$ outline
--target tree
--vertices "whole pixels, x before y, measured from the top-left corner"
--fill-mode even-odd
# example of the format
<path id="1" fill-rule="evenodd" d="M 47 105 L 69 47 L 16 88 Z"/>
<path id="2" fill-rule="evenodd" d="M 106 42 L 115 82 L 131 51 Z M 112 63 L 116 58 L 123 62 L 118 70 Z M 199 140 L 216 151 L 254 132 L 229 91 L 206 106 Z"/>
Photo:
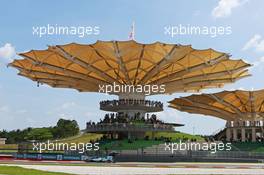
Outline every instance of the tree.
<path id="1" fill-rule="evenodd" d="M 27 134 L 26 139 L 28 140 L 32 140 L 45 141 L 51 139 L 53 139 L 53 135 L 51 131 L 51 128 L 35 128 L 33 129 Z"/>
<path id="2" fill-rule="evenodd" d="M 52 131 L 55 138 L 63 138 L 73 136 L 78 134 L 80 129 L 79 128 L 79 127 L 76 121 L 75 120 L 71 120 L 59 119 L 59 121 L 58 121 L 56 126 L 52 129 L 54 130 Z"/>
<path id="3" fill-rule="evenodd" d="M 0 137 L 2 137 L 7 138 L 7 142 L 8 144 L 21 143 L 30 140 L 34 140 L 45 141 L 49 139 L 55 139 L 68 137 L 73 136 L 79 133 L 79 127 L 76 121 L 75 120 L 71 120 L 59 119 L 56 126 L 54 127 L 34 128 L 30 128 L 30 127 L 23 130 L 18 130 L 20 129 L 9 131 L 5 131 L 7 130 L 0 131 Z"/>

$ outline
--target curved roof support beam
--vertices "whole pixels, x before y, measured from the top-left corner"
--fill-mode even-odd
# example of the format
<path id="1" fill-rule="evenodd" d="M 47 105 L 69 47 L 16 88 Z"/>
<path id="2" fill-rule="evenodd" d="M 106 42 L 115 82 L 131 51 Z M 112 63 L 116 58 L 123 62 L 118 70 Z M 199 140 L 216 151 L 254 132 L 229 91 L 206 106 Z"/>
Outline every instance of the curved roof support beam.
<path id="1" fill-rule="evenodd" d="M 32 80 L 33 81 L 35 81 L 39 83 L 44 83 L 49 85 L 53 87 L 57 87 L 62 86 L 78 89 L 83 89 L 83 90 L 87 89 L 87 86 L 84 86 L 81 82 L 77 83 L 72 81 L 67 81 L 56 79 L 39 78 L 29 77 L 22 73 L 22 72 L 20 73 L 19 74 L 19 75 L 24 76 Z M 97 92 L 97 89 L 91 88 L 88 89 L 91 91 Z M 70 84 L 72 85 L 69 85 Z"/>
<path id="2" fill-rule="evenodd" d="M 199 70 L 204 68 L 212 66 L 220 62 L 220 61 L 227 60 L 227 55 L 225 54 L 222 55 L 216 58 L 211 60 L 209 63 L 207 62 L 202 63 L 188 68 L 171 74 L 168 75 L 170 76 L 166 76 L 154 81 L 154 83 L 162 83 L 170 80 L 174 78 L 172 77 L 181 77 L 193 71 Z M 246 67 L 248 67 L 247 65 Z"/>
<path id="3" fill-rule="evenodd" d="M 103 80 L 98 79 L 93 77 L 91 77 L 85 74 L 68 69 L 67 69 L 53 65 L 45 63 L 41 63 L 41 67 L 49 69 L 55 71 L 57 71 L 69 76 L 73 76 L 78 77 L 84 80 L 90 81 L 98 84 L 98 82 L 101 84 L 113 84 L 108 82 L 107 82 Z M 22 69 L 25 70 L 30 71 L 34 71 L 34 70 L 21 67 L 17 66 L 13 64 L 12 65 L 12 66 L 20 70 Z M 32 59 L 33 58 L 27 57 L 28 58 L 36 65 L 40 64 L 39 63 Z"/>
<path id="4" fill-rule="evenodd" d="M 47 77 L 45 78 L 53 80 L 54 79 L 66 81 L 78 82 L 82 82 L 84 84 L 88 84 L 93 87 L 96 88 L 98 88 L 98 85 L 92 82 L 89 82 L 89 81 L 74 77 L 70 77 L 62 75 L 48 73 L 46 72 L 34 71 L 30 71 L 22 70 L 21 73 L 25 74 L 29 77 L 31 74 L 35 76 L 35 78 Z"/>
<path id="5" fill-rule="evenodd" d="M 219 103 L 223 105 L 232 109 L 236 114 L 242 118 L 245 118 L 244 114 L 232 104 L 222 99 L 221 99 L 215 95 L 213 94 L 206 94 L 206 96 L 210 97 L 208 98 L 213 98 L 215 100 Z"/>
<path id="6" fill-rule="evenodd" d="M 148 80 L 152 78 L 155 74 L 157 74 L 162 67 L 168 63 L 169 63 L 172 58 L 173 57 L 177 57 L 172 60 L 175 61 L 179 60 L 183 58 L 189 53 L 193 50 L 192 49 L 190 46 L 187 46 L 183 49 L 177 50 L 178 46 L 179 45 L 175 45 L 170 51 L 170 52 L 165 55 L 148 73 L 143 77 L 140 83 L 143 84 Z M 178 52 L 180 53 L 177 53 Z"/>
<path id="7" fill-rule="evenodd" d="M 255 98 L 252 91 L 250 91 L 249 94 L 249 99 L 251 107 L 251 114 L 252 118 L 256 117 L 256 112 L 254 103 L 255 99 Z"/>
<path id="8" fill-rule="evenodd" d="M 86 62 L 85 62 L 78 58 L 71 55 L 59 46 L 53 46 L 48 48 L 61 56 L 67 60 L 79 65 L 84 68 L 95 73 L 100 76 L 104 78 L 108 81 L 110 82 L 114 82 L 116 81 L 116 80 L 104 72 L 103 72 Z M 117 83 L 119 83 L 120 82 L 115 82 Z"/>
<path id="9" fill-rule="evenodd" d="M 179 106 L 181 110 L 195 114 L 206 115 L 211 116 L 215 116 L 225 120 L 229 120 L 230 118 L 234 118 L 234 117 L 229 115 L 225 115 L 222 113 L 220 113 L 217 111 L 205 108 L 197 108 L 192 106 L 188 106 L 184 105 L 185 106 Z M 169 106 L 174 108 L 176 107 L 173 106 Z M 200 113 L 197 113 L 197 111 L 200 111 Z"/>
<path id="10" fill-rule="evenodd" d="M 188 83 L 182 84 L 165 83 L 166 92 L 169 93 L 170 93 L 178 89 L 182 89 L 186 88 L 187 89 L 193 87 L 193 88 L 196 87 L 199 89 L 202 89 L 207 86 L 211 86 L 216 87 L 218 85 L 226 83 L 230 83 L 250 75 L 246 75 L 246 76 L 236 78 L 232 79 L 232 80 L 228 78 L 224 79 L 220 79 L 206 80 L 201 79 L 200 81 L 196 81 Z"/>
<path id="11" fill-rule="evenodd" d="M 32 70 L 27 69 L 14 66 L 15 67 L 21 72 L 22 72 L 26 73 L 30 75 L 30 73 L 32 73 L 37 76 L 47 76 L 52 78 L 53 77 L 70 78 L 80 79 L 84 81 L 86 81 L 93 84 L 109 84 L 105 82 L 104 82 L 94 78 L 90 77 L 86 77 L 85 75 L 72 72 L 67 73 L 67 70 L 59 71 L 57 72 L 61 72 L 66 75 L 62 75 L 54 73 L 44 72 L 40 71 Z M 80 76 L 75 76 L 78 75 Z"/>
<path id="12" fill-rule="evenodd" d="M 140 65 L 141 67 L 141 62 L 143 58 L 145 45 L 143 43 L 142 48 L 139 59 L 136 71 L 136 74 L 135 74 L 133 83 L 135 86 L 137 78 L 139 71 Z"/>
<path id="13" fill-rule="evenodd" d="M 234 95 L 239 101 L 241 105 L 237 108 L 240 108 L 242 105 L 242 108 L 245 110 L 243 111 L 247 111 L 246 107 L 242 100 L 236 93 L 236 92 L 235 90 Z"/>
<path id="14" fill-rule="evenodd" d="M 125 79 L 128 84 L 131 84 L 130 79 L 128 73 L 128 71 L 125 65 L 125 63 L 120 53 L 120 52 L 119 48 L 118 43 L 117 41 L 113 41 L 113 45 L 116 58 L 119 60 L 119 64 L 121 68 L 121 70 L 125 76 Z"/>
<path id="15" fill-rule="evenodd" d="M 207 80 L 215 78 L 216 79 L 223 76 L 230 75 L 230 73 L 225 71 L 221 71 L 223 72 L 218 72 L 206 74 L 203 74 L 199 75 L 186 78 L 182 79 L 179 79 L 166 83 L 167 85 L 174 84 L 176 87 L 177 85 L 178 84 L 185 84 L 201 80 L 202 79 L 207 79 Z M 232 73 L 231 75 L 231 77 L 233 73 L 235 73 L 243 69 L 244 68 L 240 68 L 240 69 L 229 71 Z"/>
<path id="16" fill-rule="evenodd" d="M 121 80 L 123 83 L 127 83 L 125 81 L 119 74 L 112 65 L 108 62 L 106 57 L 105 57 L 92 45 L 90 45 L 90 46 L 101 59 L 104 60 L 105 64 L 112 70 L 114 71 L 112 72 L 114 72 L 116 76 L 116 80 Z M 118 81 L 118 82 L 115 83 L 120 84 L 120 82 Z M 108 75 L 107 73 L 106 75 Z"/>
<path id="17" fill-rule="evenodd" d="M 217 111 L 218 113 L 223 115 L 224 116 L 232 116 L 232 119 L 234 119 L 234 115 L 233 117 L 234 114 L 230 112 L 223 109 L 222 109 L 212 106 L 202 103 L 195 102 L 187 98 L 182 98 L 182 100 L 184 100 L 190 103 L 194 104 L 195 108 L 196 107 L 207 109 L 214 111 Z"/>

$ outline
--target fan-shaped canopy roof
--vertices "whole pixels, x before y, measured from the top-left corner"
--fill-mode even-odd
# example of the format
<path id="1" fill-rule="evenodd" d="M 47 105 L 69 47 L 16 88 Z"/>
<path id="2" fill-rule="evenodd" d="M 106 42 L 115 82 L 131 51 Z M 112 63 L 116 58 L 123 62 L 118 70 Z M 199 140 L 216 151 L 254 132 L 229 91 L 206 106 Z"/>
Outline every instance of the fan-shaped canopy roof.
<path id="1" fill-rule="evenodd" d="M 218 117 L 227 120 L 246 120 L 262 118 L 264 117 L 264 90 L 252 91 L 247 91 L 237 90 L 235 91 L 225 91 L 213 94 L 209 94 L 193 95 L 185 97 L 177 98 L 169 102 L 171 107 L 181 111 L 183 111 L 191 113 L 208 115 Z"/>
<path id="2" fill-rule="evenodd" d="M 20 71 L 19 74 L 35 81 L 59 88 L 72 88 L 80 91 L 91 92 L 98 92 L 98 85 L 117 83 L 117 84 L 138 85 L 155 84 L 159 85 L 164 84 L 166 87 L 166 93 L 171 93 L 183 91 L 198 91 L 205 88 L 221 87 L 226 83 L 233 82 L 249 75 L 246 68 L 251 66 L 241 60 L 230 60 L 228 54 L 216 51 L 212 49 L 198 50 L 194 49 L 189 45 L 167 44 L 158 42 L 150 44 L 142 44 L 132 40 L 128 41 L 98 41 L 93 44 L 79 44 L 73 43 L 62 45 L 51 46 L 44 50 L 32 50 L 28 52 L 19 54 L 24 58 L 21 60 L 16 60 L 9 65 L 16 68 Z"/>

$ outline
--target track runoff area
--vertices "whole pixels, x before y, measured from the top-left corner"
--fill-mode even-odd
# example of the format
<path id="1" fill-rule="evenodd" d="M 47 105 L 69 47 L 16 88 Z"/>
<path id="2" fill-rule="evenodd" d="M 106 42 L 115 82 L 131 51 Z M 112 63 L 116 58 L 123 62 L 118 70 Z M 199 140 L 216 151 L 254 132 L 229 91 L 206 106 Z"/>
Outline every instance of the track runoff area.
<path id="1" fill-rule="evenodd" d="M 175 174 L 259 174 L 257 175 L 264 174 L 264 164 L 260 163 L 196 163 L 138 163 L 133 162 L 129 163 L 87 163 L 80 161 L 79 162 L 75 161 L 34 161 L 18 160 L 13 161 L 1 161 L 0 165 L 11 166 L 16 166 L 29 169 L 33 169 L 45 171 L 55 172 L 59 172 L 80 175 L 131 175 L 155 175 L 162 174 L 160 175 Z"/>

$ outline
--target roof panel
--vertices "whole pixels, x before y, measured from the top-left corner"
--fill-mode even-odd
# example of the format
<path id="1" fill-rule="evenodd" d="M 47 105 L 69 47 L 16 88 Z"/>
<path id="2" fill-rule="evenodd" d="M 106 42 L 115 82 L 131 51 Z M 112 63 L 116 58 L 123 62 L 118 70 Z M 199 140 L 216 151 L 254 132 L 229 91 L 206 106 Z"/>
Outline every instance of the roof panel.
<path id="1" fill-rule="evenodd" d="M 157 42 L 149 44 L 142 44 L 131 40 L 129 41 L 98 41 L 93 44 L 79 44 L 73 43 L 62 45 L 51 46 L 45 50 L 36 50 L 21 54 L 24 60 L 16 60 L 10 65 L 24 71 L 27 70 L 27 74 L 22 75 L 29 78 L 42 78 L 43 73 L 51 74 L 79 78 L 89 82 L 93 82 L 91 86 L 97 86 L 101 83 L 107 83 L 112 84 L 113 82 L 131 84 L 135 85 L 139 84 L 143 85 L 148 84 L 166 84 L 166 93 L 182 92 L 189 91 L 198 91 L 206 88 L 221 87 L 226 83 L 230 83 L 240 79 L 249 75 L 246 70 L 250 65 L 240 60 L 231 60 L 227 54 L 210 49 L 201 50 L 197 50 L 188 45 L 168 44 Z M 89 87 L 71 86 L 72 82 L 67 86 L 68 81 L 60 86 L 75 88 L 84 91 L 89 91 Z M 45 82 L 50 85 L 55 82 Z"/>
<path id="2" fill-rule="evenodd" d="M 218 114 L 212 116 L 223 118 L 227 120 L 253 120 L 259 118 L 264 118 L 264 106 L 263 108 L 264 100 L 264 90 L 254 91 L 244 91 L 239 90 L 235 91 L 225 91 L 213 94 L 209 94 L 193 95 L 185 97 L 177 98 L 169 102 L 171 107 L 179 110 L 188 112 L 185 107 L 191 105 L 192 109 L 192 113 L 210 115 L 213 113 L 206 113 L 205 111 L 201 112 L 201 108 L 205 107 L 201 105 L 205 105 L 212 110 L 218 110 Z M 186 104 L 187 99 L 189 102 L 189 104 Z M 230 113 L 227 116 L 226 112 Z M 219 117 L 219 113 L 221 114 Z"/>

